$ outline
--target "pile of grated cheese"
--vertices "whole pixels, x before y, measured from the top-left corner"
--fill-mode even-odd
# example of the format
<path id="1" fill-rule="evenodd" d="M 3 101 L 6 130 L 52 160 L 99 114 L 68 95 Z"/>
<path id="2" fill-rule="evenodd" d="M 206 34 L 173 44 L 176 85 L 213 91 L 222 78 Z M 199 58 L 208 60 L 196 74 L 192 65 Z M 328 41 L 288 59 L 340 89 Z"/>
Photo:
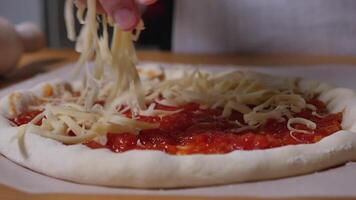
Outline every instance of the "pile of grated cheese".
<path id="1" fill-rule="evenodd" d="M 312 131 L 294 129 L 294 124 L 303 124 L 311 130 L 316 129 L 316 124 L 308 119 L 292 117 L 294 114 L 306 109 L 316 111 L 316 107 L 306 103 L 306 99 L 310 98 L 310 94 L 304 96 L 298 89 L 296 80 L 277 78 L 263 74 L 248 72 L 232 72 L 221 74 L 205 72 L 198 70 L 174 70 L 167 72 L 163 70 L 153 77 L 142 84 L 136 66 L 137 60 L 133 43 L 143 28 L 142 21 L 135 30 L 137 35 L 120 30 L 108 16 L 96 14 L 96 0 L 88 0 L 86 16 L 84 16 L 85 8 L 79 8 L 77 14 L 79 21 L 83 26 L 77 38 L 74 27 L 73 0 L 66 0 L 65 16 L 69 39 L 77 41 L 75 49 L 81 53 L 77 66 L 76 72 L 85 69 L 80 95 L 76 96 L 73 92 L 63 88 L 58 94 L 47 97 L 39 97 L 43 103 L 35 107 L 44 111 L 27 124 L 20 127 L 19 144 L 23 148 L 24 136 L 27 131 L 68 144 L 78 144 L 86 141 L 93 140 L 106 145 L 106 133 L 127 133 L 138 134 L 140 130 L 157 128 L 160 124 L 142 122 L 135 119 L 137 115 L 152 116 L 164 116 L 176 113 L 181 111 L 167 111 L 155 109 L 157 104 L 172 106 L 178 106 L 193 102 L 198 103 L 203 108 L 223 108 L 221 117 L 228 118 L 234 110 L 242 113 L 244 121 L 238 123 L 241 131 L 260 127 L 269 119 L 275 119 L 279 121 L 287 121 L 287 126 L 291 133 L 298 132 L 312 134 Z M 93 72 L 86 66 L 92 57 L 96 63 Z M 108 32 L 109 25 L 115 28 L 111 44 Z M 131 111 L 133 118 L 128 118 L 123 113 Z M 108 65 L 109 71 L 103 70 Z M 71 131 L 76 136 L 68 135 Z M 105 102 L 100 105 L 96 102 Z M 42 121 L 41 125 L 35 125 Z M 102 33 L 98 34 L 100 28 Z"/>

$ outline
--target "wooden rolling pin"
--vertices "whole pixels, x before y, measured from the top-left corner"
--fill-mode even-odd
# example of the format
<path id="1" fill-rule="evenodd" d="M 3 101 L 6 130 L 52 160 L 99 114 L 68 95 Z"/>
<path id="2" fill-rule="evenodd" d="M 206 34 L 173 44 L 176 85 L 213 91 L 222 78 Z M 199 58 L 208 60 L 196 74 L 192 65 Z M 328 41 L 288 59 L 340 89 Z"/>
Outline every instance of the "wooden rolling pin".
<path id="1" fill-rule="evenodd" d="M 15 26 L 10 23 L 5 19 L 0 17 L 0 76 L 15 69 L 17 64 L 20 59 L 22 54 L 26 52 L 32 52 L 37 51 L 45 47 L 45 37 L 43 33 L 37 25 L 31 22 L 26 22 L 19 24 Z"/>

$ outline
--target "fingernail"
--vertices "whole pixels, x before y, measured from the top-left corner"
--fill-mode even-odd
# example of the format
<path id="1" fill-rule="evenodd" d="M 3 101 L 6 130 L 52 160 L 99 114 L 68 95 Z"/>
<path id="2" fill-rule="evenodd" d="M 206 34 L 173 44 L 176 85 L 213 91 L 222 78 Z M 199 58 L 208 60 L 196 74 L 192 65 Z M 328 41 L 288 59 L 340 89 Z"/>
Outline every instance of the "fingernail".
<path id="1" fill-rule="evenodd" d="M 131 11 L 127 9 L 121 9 L 117 11 L 116 12 L 114 15 L 114 21 L 119 25 L 121 29 L 125 30 L 125 31 L 133 29 L 137 25 L 138 21 L 138 19 L 136 15 Z"/>

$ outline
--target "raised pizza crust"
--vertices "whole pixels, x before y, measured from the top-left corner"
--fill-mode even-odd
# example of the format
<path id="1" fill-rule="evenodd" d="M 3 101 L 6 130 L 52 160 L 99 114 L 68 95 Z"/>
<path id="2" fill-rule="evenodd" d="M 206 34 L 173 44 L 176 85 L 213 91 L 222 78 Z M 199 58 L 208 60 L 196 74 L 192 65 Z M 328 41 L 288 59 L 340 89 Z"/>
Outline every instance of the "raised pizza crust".
<path id="1" fill-rule="evenodd" d="M 58 178 L 80 183 L 111 186 L 143 188 L 168 188 L 201 186 L 234 183 L 240 182 L 271 179 L 299 175 L 313 172 L 352 161 L 356 161 L 356 111 L 356 94 L 353 90 L 342 88 L 333 88 L 327 85 L 313 81 L 299 80 L 299 86 L 306 92 L 311 89 L 321 92 L 320 99 L 327 103 L 328 109 L 332 112 L 343 112 L 342 130 L 329 136 L 314 144 L 308 144 L 292 145 L 264 150 L 238 151 L 220 155 L 188 155 L 180 156 L 167 154 L 159 151 L 135 150 L 122 153 L 114 153 L 107 149 L 91 149 L 83 145 L 68 145 L 30 133 L 25 135 L 25 145 L 28 157 L 24 158 L 19 149 L 16 136 L 19 127 L 12 127 L 5 117 L 26 107 L 31 99 L 32 95 L 44 95 L 43 84 L 30 91 L 18 92 L 21 97 L 17 97 L 15 104 L 9 100 L 11 94 L 0 101 L 0 107 L 2 114 L 0 118 L 0 152 L 12 161 L 41 173 Z"/>

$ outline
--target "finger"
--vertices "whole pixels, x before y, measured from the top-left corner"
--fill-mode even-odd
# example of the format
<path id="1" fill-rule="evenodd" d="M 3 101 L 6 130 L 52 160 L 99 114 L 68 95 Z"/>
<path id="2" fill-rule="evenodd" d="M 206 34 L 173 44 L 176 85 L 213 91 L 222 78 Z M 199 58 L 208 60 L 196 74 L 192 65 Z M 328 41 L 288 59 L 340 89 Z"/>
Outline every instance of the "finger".
<path id="1" fill-rule="evenodd" d="M 157 0 L 137 0 L 137 1 L 139 4 L 148 5 L 155 3 Z"/>
<path id="2" fill-rule="evenodd" d="M 115 23 L 119 25 L 123 30 L 128 31 L 134 29 L 137 25 L 140 19 L 140 16 L 138 7 L 134 0 L 99 0 L 102 6 L 107 13 L 111 16 Z"/>

